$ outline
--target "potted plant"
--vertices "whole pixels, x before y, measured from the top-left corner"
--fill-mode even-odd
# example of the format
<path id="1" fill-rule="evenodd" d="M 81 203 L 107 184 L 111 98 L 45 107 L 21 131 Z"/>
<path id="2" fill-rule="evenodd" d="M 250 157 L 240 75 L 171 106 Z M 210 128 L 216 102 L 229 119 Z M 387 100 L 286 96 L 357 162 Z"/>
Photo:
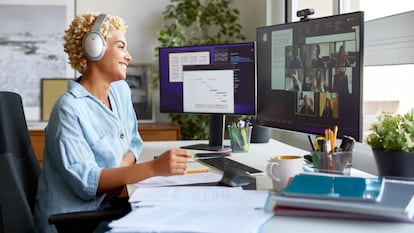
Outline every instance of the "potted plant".
<path id="1" fill-rule="evenodd" d="M 232 0 L 171 0 L 171 4 L 167 6 L 164 12 L 163 12 L 165 23 L 158 35 L 158 40 L 161 45 L 155 49 L 155 57 L 158 57 L 158 51 L 159 47 L 172 47 L 191 45 L 201 45 L 238 42 L 245 40 L 245 36 L 241 33 L 241 26 L 238 22 L 239 16 L 239 11 L 231 7 Z M 170 119 L 175 123 L 181 127 L 181 139 L 208 139 L 209 133 L 209 117 L 206 115 L 182 114 L 169 114 Z M 153 86 L 155 89 L 158 85 L 158 75 L 155 71 L 153 79 Z M 234 118 L 238 116 L 233 116 L 229 118 Z M 231 121 L 234 119 L 226 119 Z"/>
<path id="2" fill-rule="evenodd" d="M 368 145 L 372 148 L 373 154 L 377 165 L 378 171 L 380 176 L 391 177 L 403 177 L 414 178 L 414 109 L 413 109 L 404 114 L 393 114 L 384 112 L 377 117 L 377 122 L 373 123 L 370 128 L 371 131 L 365 140 Z"/>

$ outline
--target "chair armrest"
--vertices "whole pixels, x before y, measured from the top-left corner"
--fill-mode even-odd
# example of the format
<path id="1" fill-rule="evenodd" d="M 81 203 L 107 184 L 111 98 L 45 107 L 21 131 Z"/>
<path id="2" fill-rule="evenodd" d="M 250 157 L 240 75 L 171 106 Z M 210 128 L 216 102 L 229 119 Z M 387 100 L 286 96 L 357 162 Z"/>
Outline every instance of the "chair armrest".
<path id="1" fill-rule="evenodd" d="M 66 213 L 51 215 L 48 220 L 49 224 L 54 224 L 59 233 L 74 232 L 93 232 L 98 226 L 102 222 L 107 221 L 111 221 L 123 217 L 126 213 L 125 211 L 117 209 L 102 209 L 104 210 L 88 211 L 76 212 Z"/>

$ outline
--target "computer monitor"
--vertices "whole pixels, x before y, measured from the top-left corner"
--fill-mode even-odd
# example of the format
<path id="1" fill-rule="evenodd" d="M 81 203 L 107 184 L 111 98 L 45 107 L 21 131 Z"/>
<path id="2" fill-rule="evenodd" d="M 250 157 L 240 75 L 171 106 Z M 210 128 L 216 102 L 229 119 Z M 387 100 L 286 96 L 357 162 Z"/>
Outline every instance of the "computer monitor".
<path id="1" fill-rule="evenodd" d="M 319 135 L 324 135 L 324 129 L 339 126 L 338 137 L 345 135 L 353 137 L 358 141 L 362 140 L 362 88 L 364 21 L 363 11 L 314 19 L 306 21 L 297 22 L 261 27 L 257 28 L 257 80 L 258 84 L 257 97 L 257 118 L 258 124 L 271 127 Z"/>
<path id="2" fill-rule="evenodd" d="M 209 143 L 186 146 L 186 148 L 216 151 L 228 150 L 228 146 L 223 145 L 225 126 L 225 115 L 256 115 L 256 78 L 255 55 L 255 42 L 245 42 L 241 43 L 206 45 L 199 45 L 163 48 L 159 49 L 160 113 L 210 114 Z"/>

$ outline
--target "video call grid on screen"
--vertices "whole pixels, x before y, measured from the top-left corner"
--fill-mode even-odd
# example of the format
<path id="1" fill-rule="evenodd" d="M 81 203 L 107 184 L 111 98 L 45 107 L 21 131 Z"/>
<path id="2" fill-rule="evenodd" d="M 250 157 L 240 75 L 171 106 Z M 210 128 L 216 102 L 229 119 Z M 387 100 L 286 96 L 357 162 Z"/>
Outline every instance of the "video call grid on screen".
<path id="1" fill-rule="evenodd" d="M 160 111 L 164 113 L 192 113 L 207 114 L 214 113 L 244 115 L 256 115 L 256 95 L 255 42 L 240 43 L 211 45 L 203 45 L 161 48 L 159 50 L 160 80 Z M 228 78 L 229 66 L 233 75 L 231 82 L 232 90 L 226 89 L 228 94 L 234 95 L 225 97 L 225 99 L 221 98 L 221 102 L 216 103 L 217 94 L 224 96 L 223 92 L 216 87 L 209 90 L 195 92 L 195 90 L 184 89 L 184 68 L 187 67 L 187 77 L 191 74 L 190 70 L 198 75 L 197 84 L 202 84 L 204 87 L 218 85 L 218 79 L 209 79 L 205 77 L 203 81 L 200 75 L 214 75 L 219 74 L 218 77 L 223 77 L 222 83 L 226 83 L 229 88 Z M 194 94 L 211 94 L 214 93 L 214 96 L 205 96 L 204 100 L 198 103 L 194 102 L 196 98 L 188 100 L 184 97 L 189 96 L 195 97 Z M 227 66 L 227 68 L 223 70 L 216 68 L 220 65 Z M 190 82 L 195 86 L 196 80 Z M 222 103 L 227 101 L 225 108 Z M 211 84 L 206 84 L 209 80 L 211 80 Z M 197 98 L 201 101 L 201 96 Z M 200 85 L 196 88 L 202 88 Z M 227 78 L 227 82 L 223 81 Z"/>
<path id="2" fill-rule="evenodd" d="M 319 134 L 326 128 L 338 125 L 342 129 L 340 133 L 355 137 L 359 141 L 361 137 L 362 69 L 363 45 L 363 12 L 352 13 L 310 20 L 306 22 L 298 22 L 258 28 L 257 33 L 258 99 L 258 118 L 264 125 L 298 131 Z"/>

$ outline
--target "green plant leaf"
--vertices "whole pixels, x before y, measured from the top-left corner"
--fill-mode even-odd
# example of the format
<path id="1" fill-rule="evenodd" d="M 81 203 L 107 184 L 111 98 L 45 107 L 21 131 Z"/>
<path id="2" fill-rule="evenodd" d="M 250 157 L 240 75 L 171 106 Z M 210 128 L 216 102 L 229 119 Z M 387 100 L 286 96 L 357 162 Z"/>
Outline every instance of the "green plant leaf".
<path id="1" fill-rule="evenodd" d="M 161 47 L 172 47 L 190 45 L 200 45 L 239 42 L 245 40 L 245 36 L 241 32 L 242 26 L 237 22 L 239 19 L 239 10 L 231 8 L 232 0 L 171 0 L 171 4 L 167 5 L 163 13 L 165 24 L 158 34 L 158 41 L 161 45 L 154 49 L 156 58 L 158 58 L 158 49 Z M 209 121 L 209 116 L 203 115 L 179 114 L 170 114 L 170 119 L 181 127 L 181 139 L 208 139 Z M 152 86 L 156 89 L 159 85 L 158 74 L 153 74 Z"/>
<path id="2" fill-rule="evenodd" d="M 370 133 L 365 140 L 367 144 L 371 146 L 371 148 L 375 150 L 390 151 L 397 151 L 414 152 L 414 109 L 413 109 L 403 115 L 399 114 L 393 114 L 385 112 L 377 116 L 377 122 L 373 123 L 370 128 Z"/>

